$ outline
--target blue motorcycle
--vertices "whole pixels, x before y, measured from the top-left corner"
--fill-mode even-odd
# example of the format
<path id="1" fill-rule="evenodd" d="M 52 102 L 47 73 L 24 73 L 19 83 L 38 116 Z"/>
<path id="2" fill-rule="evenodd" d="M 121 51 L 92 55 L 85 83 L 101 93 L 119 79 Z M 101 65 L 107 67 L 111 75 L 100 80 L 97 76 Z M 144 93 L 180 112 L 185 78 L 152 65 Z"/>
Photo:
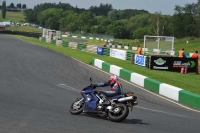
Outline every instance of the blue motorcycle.
<path id="1" fill-rule="evenodd" d="M 109 119 L 114 122 L 118 122 L 122 121 L 126 119 L 129 113 L 129 107 L 131 108 L 131 112 L 133 110 L 133 106 L 137 105 L 137 97 L 131 92 L 116 94 L 112 94 L 104 92 L 100 92 L 96 90 L 92 83 L 92 78 L 90 78 L 91 85 L 88 86 L 84 88 L 81 92 L 82 97 L 76 99 L 76 101 L 72 103 L 69 110 L 71 114 L 77 115 L 82 113 L 93 114 L 94 114 L 101 117 L 105 117 Z"/>

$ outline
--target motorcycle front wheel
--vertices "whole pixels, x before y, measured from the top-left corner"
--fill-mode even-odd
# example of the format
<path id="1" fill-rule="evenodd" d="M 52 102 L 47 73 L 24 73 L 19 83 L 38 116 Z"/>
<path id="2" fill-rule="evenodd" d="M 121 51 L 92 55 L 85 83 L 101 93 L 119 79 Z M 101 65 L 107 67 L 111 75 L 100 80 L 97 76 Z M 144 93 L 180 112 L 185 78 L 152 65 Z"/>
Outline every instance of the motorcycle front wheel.
<path id="1" fill-rule="evenodd" d="M 84 102 L 79 100 L 76 100 L 76 101 L 72 103 L 69 110 L 71 114 L 77 115 L 83 112 L 84 104 Z"/>
<path id="2" fill-rule="evenodd" d="M 110 120 L 114 122 L 118 122 L 122 121 L 127 118 L 128 114 L 129 114 L 129 110 L 127 106 L 128 105 L 126 105 L 122 103 L 118 103 L 116 106 L 116 107 L 113 108 L 112 111 L 109 111 L 108 114 Z"/>

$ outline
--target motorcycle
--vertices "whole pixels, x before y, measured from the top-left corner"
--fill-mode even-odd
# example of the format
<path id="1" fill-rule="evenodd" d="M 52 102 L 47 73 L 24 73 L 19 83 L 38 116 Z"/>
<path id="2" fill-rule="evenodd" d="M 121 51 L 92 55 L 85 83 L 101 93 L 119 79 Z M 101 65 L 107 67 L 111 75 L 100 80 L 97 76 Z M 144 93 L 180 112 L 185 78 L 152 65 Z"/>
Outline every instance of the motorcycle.
<path id="1" fill-rule="evenodd" d="M 91 114 L 95 114 L 96 116 L 105 117 L 109 119 L 114 122 L 120 122 L 126 119 L 129 113 L 129 106 L 132 112 L 134 106 L 138 104 L 137 99 L 133 92 L 129 92 L 122 94 L 123 93 L 117 94 L 109 94 L 105 92 L 100 92 L 96 90 L 92 83 L 92 78 L 90 78 L 90 80 L 91 84 L 83 89 L 81 92 L 82 97 L 76 99 L 75 102 L 72 103 L 69 110 L 71 114 L 77 115 L 83 113 Z"/>

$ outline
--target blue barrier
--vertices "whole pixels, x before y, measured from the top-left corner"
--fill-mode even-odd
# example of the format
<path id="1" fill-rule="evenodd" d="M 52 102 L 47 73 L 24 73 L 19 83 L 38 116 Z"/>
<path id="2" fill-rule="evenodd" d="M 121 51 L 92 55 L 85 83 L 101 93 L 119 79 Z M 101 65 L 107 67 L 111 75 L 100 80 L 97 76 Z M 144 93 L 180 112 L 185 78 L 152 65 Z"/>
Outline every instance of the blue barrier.
<path id="1" fill-rule="evenodd" d="M 98 46 L 97 49 L 97 54 L 102 55 L 103 55 L 104 49 L 102 46 Z"/>

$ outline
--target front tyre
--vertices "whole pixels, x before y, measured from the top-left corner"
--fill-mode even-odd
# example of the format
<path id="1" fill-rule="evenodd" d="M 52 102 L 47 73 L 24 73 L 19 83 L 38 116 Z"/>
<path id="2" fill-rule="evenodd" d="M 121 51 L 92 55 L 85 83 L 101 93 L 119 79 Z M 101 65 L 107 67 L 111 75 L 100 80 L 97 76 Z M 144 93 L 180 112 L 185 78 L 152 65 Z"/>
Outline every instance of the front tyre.
<path id="1" fill-rule="evenodd" d="M 129 110 L 127 106 L 128 105 L 126 105 L 122 103 L 118 103 L 112 110 L 112 113 L 110 110 L 108 113 L 109 119 L 114 122 L 118 122 L 122 121 L 127 118 L 128 114 L 129 114 Z"/>
<path id="2" fill-rule="evenodd" d="M 79 100 L 76 100 L 76 101 L 72 103 L 69 110 L 71 114 L 77 115 L 83 112 L 84 104 L 84 102 Z"/>

